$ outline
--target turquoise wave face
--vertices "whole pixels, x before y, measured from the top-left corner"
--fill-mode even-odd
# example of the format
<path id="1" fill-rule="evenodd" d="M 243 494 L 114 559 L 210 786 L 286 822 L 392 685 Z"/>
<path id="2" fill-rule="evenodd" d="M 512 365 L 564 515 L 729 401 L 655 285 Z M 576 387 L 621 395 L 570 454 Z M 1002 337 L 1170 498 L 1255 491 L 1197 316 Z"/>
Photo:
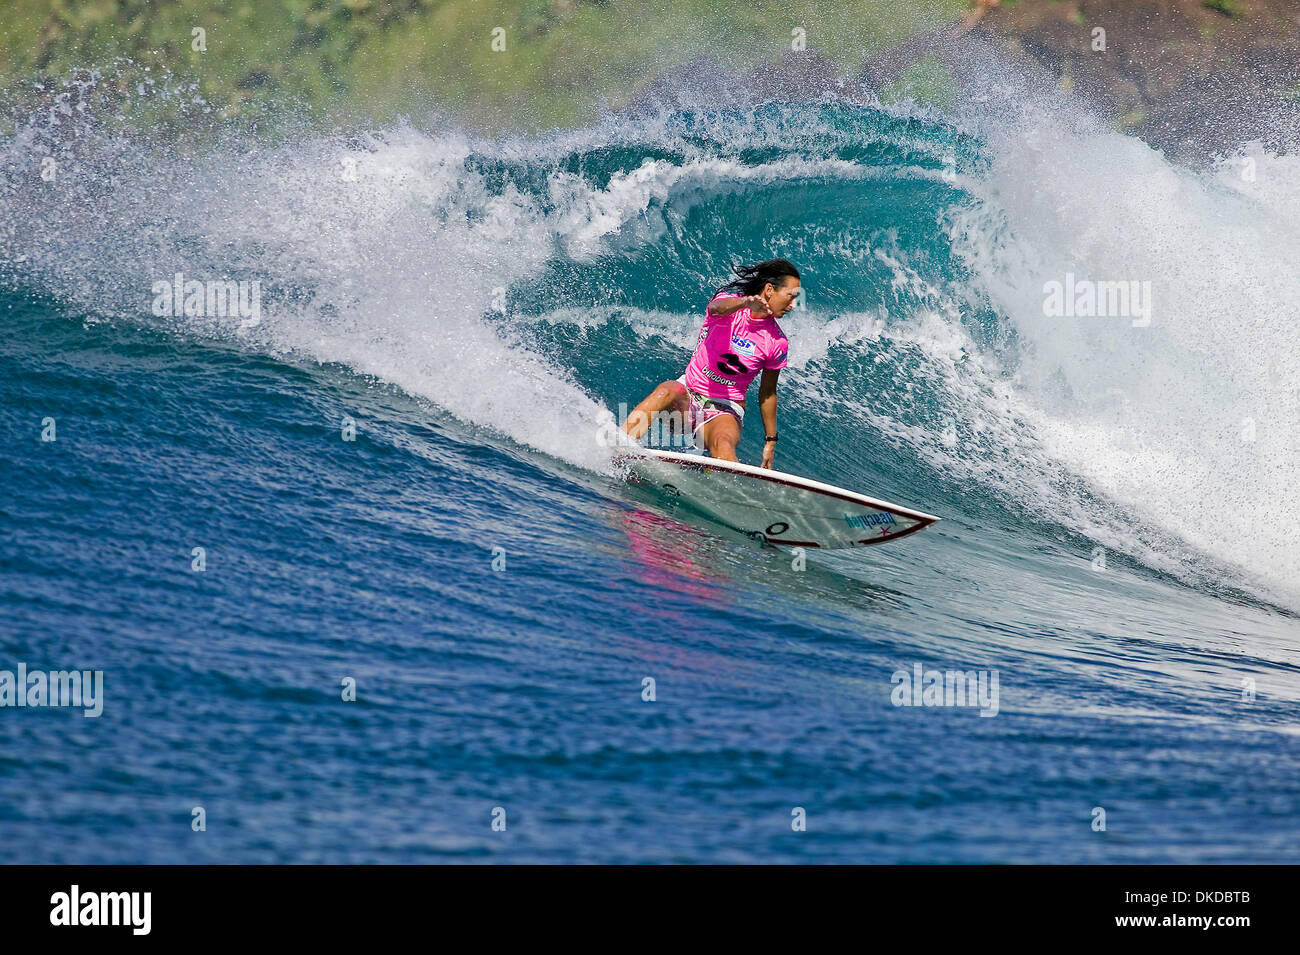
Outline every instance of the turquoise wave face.
<path id="1" fill-rule="evenodd" d="M 1236 312 L 1246 345 L 1223 341 L 1218 293 L 1186 276 L 1208 240 L 1242 253 L 1216 264 L 1217 281 L 1253 309 L 1253 276 L 1290 251 L 1282 186 L 1237 189 L 1225 175 L 1182 171 L 1119 136 L 1044 113 L 932 115 L 839 104 L 670 112 L 521 144 L 392 128 L 349 140 L 305 136 L 273 147 L 247 142 L 185 156 L 87 129 L 65 142 L 22 134 L 4 143 L 0 373 L 0 527 L 0 667 L 103 669 L 104 714 L 27 709 L 0 722 L 0 847 L 40 828 L 39 861 L 1295 861 L 1295 621 L 1273 555 L 1287 533 L 1286 393 L 1267 384 L 1295 353 L 1262 314 Z M 789 257 L 803 270 L 807 305 L 785 317 L 792 363 L 781 379 L 779 467 L 938 513 L 945 521 L 895 547 L 796 559 L 701 521 L 683 522 L 622 484 L 595 438 L 601 422 L 685 366 L 708 298 L 734 261 Z M 1064 276 L 1166 283 L 1150 324 L 1045 315 L 1044 287 Z M 258 315 L 156 309 L 156 282 L 259 282 Z M 975 673 L 976 707 L 926 699 L 929 673 Z M 818 839 L 791 839 L 792 808 L 806 809 Z M 190 841 L 189 812 L 201 802 L 210 813 L 204 841 Z M 52 183 L 33 175 L 48 148 L 66 161 Z M 750 420 L 741 459 L 756 461 L 760 441 Z M 1152 191 L 1163 214 L 1134 228 Z M 510 820 L 505 839 L 489 825 L 498 805 Z M 440 811 L 413 828 L 412 805 Z"/>

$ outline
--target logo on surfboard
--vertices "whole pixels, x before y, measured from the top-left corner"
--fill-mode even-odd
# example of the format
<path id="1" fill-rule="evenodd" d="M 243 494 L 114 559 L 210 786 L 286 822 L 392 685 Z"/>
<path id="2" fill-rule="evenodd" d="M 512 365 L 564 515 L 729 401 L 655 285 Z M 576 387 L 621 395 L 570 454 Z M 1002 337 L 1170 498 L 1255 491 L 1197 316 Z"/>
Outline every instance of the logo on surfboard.
<path id="1" fill-rule="evenodd" d="M 861 515 L 844 515 L 847 525 L 852 528 L 864 528 L 887 524 L 897 524 L 896 520 L 892 514 L 884 512 Z"/>

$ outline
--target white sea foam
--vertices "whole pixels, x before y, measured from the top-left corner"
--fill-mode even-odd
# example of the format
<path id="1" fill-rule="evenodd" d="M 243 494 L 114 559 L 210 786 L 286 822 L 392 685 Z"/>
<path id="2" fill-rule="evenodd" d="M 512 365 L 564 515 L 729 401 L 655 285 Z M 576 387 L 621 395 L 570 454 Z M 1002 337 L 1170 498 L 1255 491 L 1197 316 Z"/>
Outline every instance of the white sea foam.
<path id="1" fill-rule="evenodd" d="M 1295 328 L 1300 317 L 1300 232 L 1295 215 L 1299 191 L 1294 158 L 1258 156 L 1255 182 L 1243 181 L 1229 162 L 1215 176 L 1178 167 L 1139 141 L 1030 101 L 983 128 L 991 168 L 968 187 L 976 200 L 953 217 L 951 235 L 978 288 L 1016 329 L 1022 344 L 1014 387 L 1020 410 L 1047 452 L 1128 510 L 1230 566 L 1268 595 L 1296 604 L 1300 599 L 1300 414 Z M 1099 281 L 1151 281 L 1156 300 L 1148 328 L 1117 318 L 1055 318 L 1044 315 L 1044 285 L 1070 272 Z"/>

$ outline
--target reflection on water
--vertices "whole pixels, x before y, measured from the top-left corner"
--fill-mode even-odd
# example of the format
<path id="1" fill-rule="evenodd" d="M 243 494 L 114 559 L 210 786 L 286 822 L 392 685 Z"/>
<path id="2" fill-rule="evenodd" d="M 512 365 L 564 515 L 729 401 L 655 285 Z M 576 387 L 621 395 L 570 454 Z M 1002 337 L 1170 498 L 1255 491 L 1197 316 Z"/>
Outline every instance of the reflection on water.
<path id="1" fill-rule="evenodd" d="M 679 521 L 642 508 L 622 511 L 623 531 L 627 535 L 630 547 L 629 555 L 640 564 L 644 582 L 669 592 L 706 599 L 717 598 L 720 587 L 730 582 L 730 578 L 713 570 L 701 559 L 709 550 L 707 538 L 703 533 Z"/>

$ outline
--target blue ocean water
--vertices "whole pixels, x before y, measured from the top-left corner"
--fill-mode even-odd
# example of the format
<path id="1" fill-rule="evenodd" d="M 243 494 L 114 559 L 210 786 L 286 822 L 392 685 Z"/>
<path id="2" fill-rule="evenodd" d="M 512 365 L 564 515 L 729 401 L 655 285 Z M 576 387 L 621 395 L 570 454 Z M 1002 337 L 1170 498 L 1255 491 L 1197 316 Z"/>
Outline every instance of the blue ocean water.
<path id="1" fill-rule="evenodd" d="M 535 140 L 490 141 L 399 126 L 352 138 L 309 135 L 188 150 L 150 146 L 91 122 L 57 128 L 38 113 L 3 141 L 0 244 L 0 669 L 103 671 L 103 714 L 61 708 L 0 708 L 0 859 L 7 862 L 1300 862 L 1300 650 L 1295 370 L 1297 164 L 1257 149 L 1260 178 L 1176 168 L 1140 143 L 1055 109 L 1000 106 L 984 96 L 942 118 L 919 107 L 818 103 L 668 110 Z M 782 320 L 793 347 L 781 385 L 779 467 L 941 515 L 942 523 L 895 545 L 797 557 L 672 509 L 624 483 L 597 438 L 601 422 L 684 368 L 707 299 L 733 262 L 787 256 L 803 269 L 806 305 Z M 1152 321 L 1045 317 L 1043 284 L 1067 274 L 1154 282 Z M 155 283 L 186 278 L 259 282 L 259 315 L 157 315 Z M 997 672 L 996 708 L 897 705 L 898 676 L 920 669 Z M 750 421 L 739 454 L 756 463 L 762 436 Z"/>

